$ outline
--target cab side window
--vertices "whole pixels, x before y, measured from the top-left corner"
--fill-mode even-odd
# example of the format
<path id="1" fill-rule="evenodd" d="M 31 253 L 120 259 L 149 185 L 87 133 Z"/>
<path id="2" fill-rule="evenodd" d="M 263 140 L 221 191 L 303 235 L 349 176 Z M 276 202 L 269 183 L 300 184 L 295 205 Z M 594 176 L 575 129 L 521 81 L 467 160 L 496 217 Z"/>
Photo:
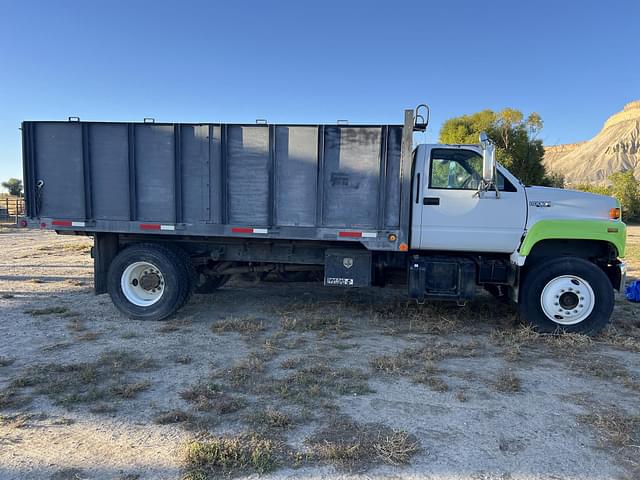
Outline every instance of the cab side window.
<path id="1" fill-rule="evenodd" d="M 482 157 L 473 151 L 465 150 L 439 149 L 433 149 L 431 157 L 430 188 L 437 189 L 477 190 L 480 184 L 482 167 Z"/>
<path id="2" fill-rule="evenodd" d="M 433 149 L 431 155 L 429 179 L 429 188 L 434 189 L 477 190 L 481 184 L 482 176 L 482 156 L 474 151 L 458 149 Z M 514 192 L 518 190 L 498 171 L 497 182 L 498 189 L 501 191 Z"/>

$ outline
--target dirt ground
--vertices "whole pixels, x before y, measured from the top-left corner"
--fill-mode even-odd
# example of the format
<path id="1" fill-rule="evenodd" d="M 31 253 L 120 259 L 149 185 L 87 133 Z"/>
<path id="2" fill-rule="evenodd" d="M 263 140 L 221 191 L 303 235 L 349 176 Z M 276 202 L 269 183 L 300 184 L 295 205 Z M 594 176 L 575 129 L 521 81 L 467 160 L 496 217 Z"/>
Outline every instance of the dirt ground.
<path id="1" fill-rule="evenodd" d="M 327 479 L 376 478 L 505 480 L 562 479 L 639 479 L 640 470 L 640 307 L 618 298 L 611 327 L 597 338 L 540 336 L 518 324 L 515 310 L 484 295 L 463 308 L 445 304 L 414 305 L 406 301 L 403 289 L 342 290 L 311 283 L 245 282 L 234 279 L 214 295 L 195 295 L 172 321 L 157 323 L 134 322 L 119 315 L 107 295 L 92 295 L 91 239 L 4 229 L 0 232 L 0 479 L 198 479 L 226 477 Z M 640 228 L 630 229 L 630 276 L 639 276 Z"/>

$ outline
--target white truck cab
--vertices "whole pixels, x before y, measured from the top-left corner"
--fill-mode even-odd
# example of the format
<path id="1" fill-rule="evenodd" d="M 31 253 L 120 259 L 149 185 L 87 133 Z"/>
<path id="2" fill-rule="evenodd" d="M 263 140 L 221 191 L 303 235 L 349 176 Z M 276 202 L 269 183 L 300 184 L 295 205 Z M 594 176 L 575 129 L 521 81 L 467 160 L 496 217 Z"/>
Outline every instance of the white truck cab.
<path id="1" fill-rule="evenodd" d="M 518 303 L 525 320 L 544 331 L 564 330 L 590 332 L 601 329 L 613 310 L 612 286 L 620 291 L 624 289 L 625 265 L 618 258 L 624 256 L 626 228 L 621 219 L 619 202 L 611 197 L 563 189 L 526 186 L 495 160 L 495 148 L 486 135 L 481 135 L 480 145 L 418 145 L 413 153 L 411 249 L 421 252 L 410 267 L 413 283 L 420 285 L 427 283 L 427 297 L 431 291 L 439 295 L 448 290 L 465 293 L 464 282 L 480 284 L 495 295 L 505 294 Z M 469 257 L 480 263 L 480 270 L 473 270 Z M 500 264 L 505 255 L 512 267 Z M 501 285 L 496 272 L 504 272 Z M 413 292 L 420 299 L 421 292 Z"/>
<path id="2" fill-rule="evenodd" d="M 511 253 L 518 248 L 526 225 L 527 207 L 525 188 L 518 179 L 500 165 L 496 165 L 497 173 L 494 189 L 482 189 L 483 175 L 483 151 L 478 145 L 419 145 L 414 152 L 414 179 L 411 248 L 430 250 Z"/>

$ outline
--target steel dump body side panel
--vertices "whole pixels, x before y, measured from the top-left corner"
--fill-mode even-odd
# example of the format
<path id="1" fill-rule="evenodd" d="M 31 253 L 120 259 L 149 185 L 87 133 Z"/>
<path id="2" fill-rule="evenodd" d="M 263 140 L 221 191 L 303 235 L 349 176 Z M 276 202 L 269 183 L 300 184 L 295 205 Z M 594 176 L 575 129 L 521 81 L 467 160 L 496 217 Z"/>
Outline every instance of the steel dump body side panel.
<path id="1" fill-rule="evenodd" d="M 409 205 L 407 140 L 408 136 L 401 125 L 302 125 L 182 124 L 92 122 L 23 122 L 23 156 L 28 216 L 56 229 L 65 229 L 68 219 L 83 227 L 83 231 L 130 232 L 173 235 L 222 236 L 249 236 L 265 238 L 355 241 L 375 250 L 398 250 L 400 242 L 407 242 L 409 225 L 405 220 Z M 399 238 L 394 243 L 386 239 L 391 232 Z"/>
<path id="2" fill-rule="evenodd" d="M 93 208 L 94 218 L 101 220 L 129 220 L 130 213 L 129 209 L 130 199 L 128 159 L 128 133 L 126 125 L 99 124 L 90 126 L 89 133 L 89 144 L 91 168 L 91 179 L 93 199 Z"/>
<path id="3" fill-rule="evenodd" d="M 269 226 L 269 213 L 270 209 L 269 200 L 270 185 L 269 180 L 270 161 L 269 144 L 269 129 L 261 126 L 232 126 L 227 128 L 227 173 L 228 223 L 232 224 L 254 226 Z"/>
<path id="4" fill-rule="evenodd" d="M 208 220 L 207 201 L 209 190 L 209 125 L 186 125 L 180 127 L 181 178 L 182 222 L 202 222 Z"/>
<path id="5" fill-rule="evenodd" d="M 84 181 L 84 175 L 82 155 L 82 132 L 81 125 L 77 123 L 67 124 L 42 123 L 37 125 L 35 129 L 35 149 L 39 158 L 51 159 L 51 161 L 36 162 L 40 179 L 46 179 L 47 195 L 42 197 L 40 209 L 44 212 L 64 212 L 68 218 L 85 218 Z"/>
<path id="6" fill-rule="evenodd" d="M 276 160 L 275 171 L 275 221 L 276 225 L 313 227 L 316 221 L 317 209 L 318 127 L 301 127 L 275 126 L 275 156 Z"/>
<path id="7" fill-rule="evenodd" d="M 340 127 L 333 126 L 325 128 L 324 153 L 324 199 L 322 225 L 346 228 L 362 228 L 377 229 L 378 197 L 378 190 L 380 186 L 380 154 L 382 133 L 380 128 L 352 127 Z"/>

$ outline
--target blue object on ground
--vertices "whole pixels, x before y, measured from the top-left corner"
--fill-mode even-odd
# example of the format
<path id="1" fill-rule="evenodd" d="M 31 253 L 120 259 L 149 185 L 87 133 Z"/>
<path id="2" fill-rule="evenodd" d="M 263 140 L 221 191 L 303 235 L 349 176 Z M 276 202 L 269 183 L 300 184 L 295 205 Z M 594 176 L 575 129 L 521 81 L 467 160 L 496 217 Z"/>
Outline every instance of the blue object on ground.
<path id="1" fill-rule="evenodd" d="M 640 280 L 635 280 L 629 284 L 626 288 L 625 293 L 627 300 L 634 302 L 640 302 Z"/>

